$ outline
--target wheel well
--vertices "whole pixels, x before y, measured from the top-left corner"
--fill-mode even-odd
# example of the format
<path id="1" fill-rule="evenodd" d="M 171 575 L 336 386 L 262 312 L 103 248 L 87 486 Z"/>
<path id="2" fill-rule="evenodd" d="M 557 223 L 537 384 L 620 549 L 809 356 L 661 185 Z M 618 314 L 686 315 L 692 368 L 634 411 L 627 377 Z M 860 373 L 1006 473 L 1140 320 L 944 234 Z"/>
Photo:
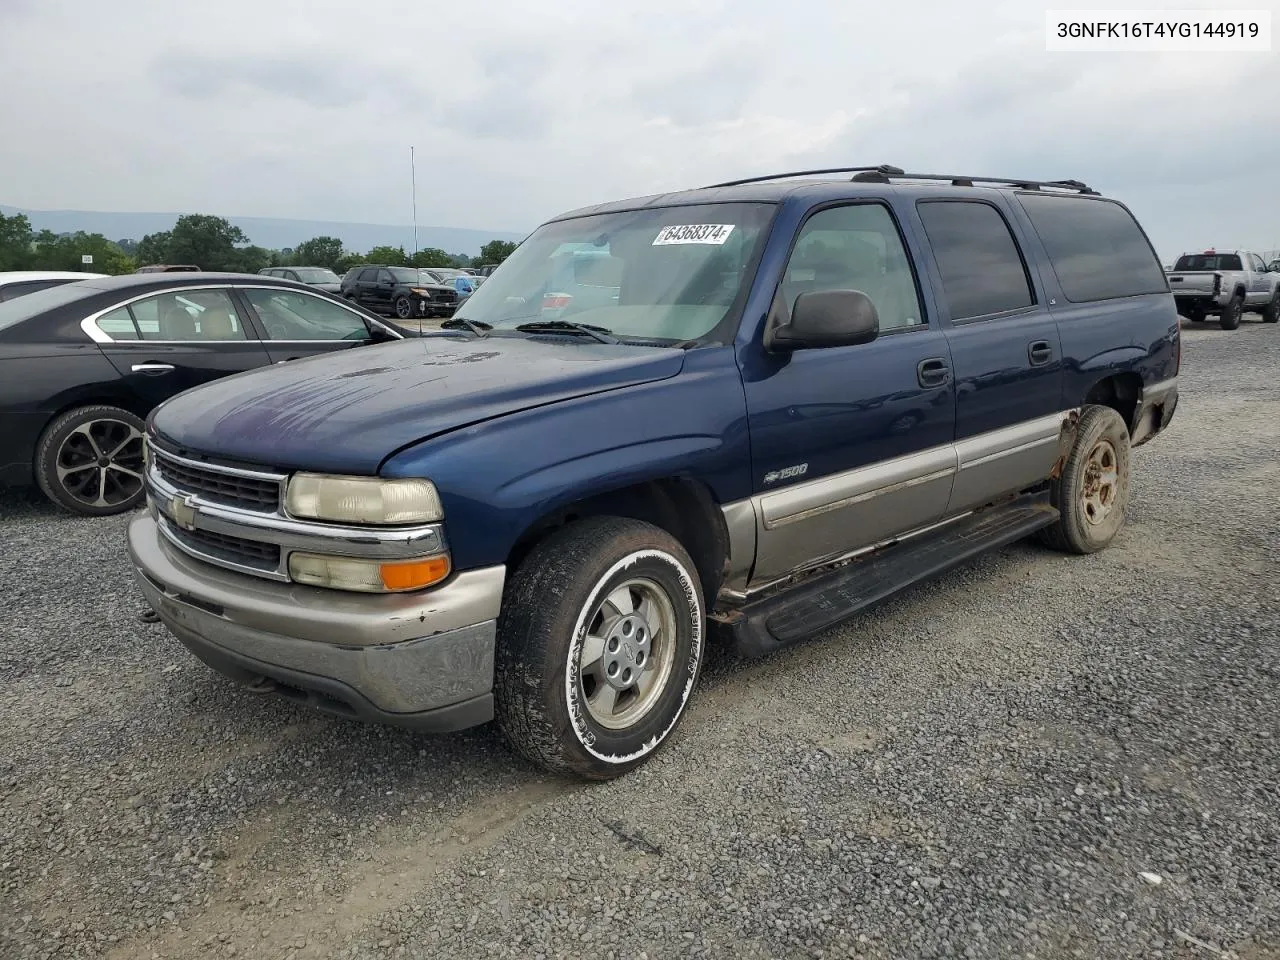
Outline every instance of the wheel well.
<path id="1" fill-rule="evenodd" d="M 593 516 L 620 516 L 652 523 L 670 534 L 682 544 L 697 568 L 706 602 L 712 604 L 723 578 L 728 555 L 728 532 L 721 512 L 709 489 L 700 482 L 682 478 L 665 478 L 632 485 L 570 503 L 542 516 L 520 536 L 507 557 L 508 570 L 516 568 L 535 545 L 556 530 L 572 522 Z"/>
<path id="2" fill-rule="evenodd" d="M 1132 431 L 1135 425 L 1134 420 L 1143 386 L 1142 378 L 1137 373 L 1125 372 L 1107 377 L 1094 384 L 1087 393 L 1084 401 L 1086 405 L 1094 405 L 1109 406 L 1118 412 Z"/>

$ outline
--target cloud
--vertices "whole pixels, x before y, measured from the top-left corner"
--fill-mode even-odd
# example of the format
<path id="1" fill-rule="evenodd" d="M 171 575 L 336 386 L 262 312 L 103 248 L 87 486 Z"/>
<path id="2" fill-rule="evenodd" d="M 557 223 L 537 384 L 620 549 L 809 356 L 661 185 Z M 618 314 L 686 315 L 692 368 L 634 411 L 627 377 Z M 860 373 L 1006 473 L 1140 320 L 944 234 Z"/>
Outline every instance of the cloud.
<path id="1" fill-rule="evenodd" d="M 994 0 L 980 11 L 941 0 L 920 0 L 909 12 L 862 0 L 672 0 L 603 4 L 590 0 L 494 0 L 469 11 L 393 0 L 221 1 L 216 18 L 198 6 L 147 0 L 104 6 L 73 0 L 0 0 L 0 87 L 22 94 L 0 98 L 0 128 L 24 133 L 0 139 L 0 203 L 39 209 L 196 210 L 248 216 L 399 223 L 409 219 L 408 146 L 416 147 L 419 223 L 523 231 L 568 208 L 779 170 L 886 162 L 933 171 L 1085 180 L 1132 203 L 1162 249 L 1208 242 L 1271 246 L 1280 200 L 1267 179 L 1280 156 L 1280 129 L 1270 121 L 1270 93 L 1280 82 L 1280 60 L 1273 55 L 1049 54 L 1044 49 L 1043 11 L 1016 0 Z"/>

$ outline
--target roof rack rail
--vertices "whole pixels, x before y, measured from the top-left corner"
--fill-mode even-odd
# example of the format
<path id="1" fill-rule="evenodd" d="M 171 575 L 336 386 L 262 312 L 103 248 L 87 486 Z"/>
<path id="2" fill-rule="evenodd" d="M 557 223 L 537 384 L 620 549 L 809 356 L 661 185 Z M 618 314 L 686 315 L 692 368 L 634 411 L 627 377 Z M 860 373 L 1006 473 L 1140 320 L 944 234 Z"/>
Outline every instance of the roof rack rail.
<path id="1" fill-rule="evenodd" d="M 1044 188 L 1072 191 L 1088 195 L 1099 195 L 1100 193 L 1081 181 L 1072 179 L 1042 181 L 1017 178 L 989 177 L 947 174 L 907 173 L 901 168 L 886 164 L 875 166 L 849 167 L 800 171 L 755 177 L 715 184 L 705 189 L 735 186 L 805 176 L 840 173 L 852 173 L 851 182 L 890 183 L 892 179 L 949 181 L 953 186 L 996 185 L 1011 186 L 1027 190 L 1037 190 Z"/>
<path id="2" fill-rule="evenodd" d="M 805 176 L 813 176 L 840 173 L 856 173 L 883 170 L 901 172 L 899 168 L 883 164 L 878 166 L 863 166 L 814 169 L 758 176 L 708 185 L 702 189 L 710 189 L 735 186 Z"/>

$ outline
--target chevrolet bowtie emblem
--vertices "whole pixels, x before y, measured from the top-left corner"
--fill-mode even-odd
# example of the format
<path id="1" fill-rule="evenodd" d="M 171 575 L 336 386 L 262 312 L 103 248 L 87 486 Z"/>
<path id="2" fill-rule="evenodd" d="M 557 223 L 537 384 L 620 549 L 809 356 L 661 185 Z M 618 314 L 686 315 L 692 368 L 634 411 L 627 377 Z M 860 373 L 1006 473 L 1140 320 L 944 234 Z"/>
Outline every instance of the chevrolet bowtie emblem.
<path id="1" fill-rule="evenodd" d="M 175 523 L 183 529 L 190 531 L 195 529 L 198 510 L 191 497 L 176 496 L 171 499 L 170 506 L 170 513 Z"/>

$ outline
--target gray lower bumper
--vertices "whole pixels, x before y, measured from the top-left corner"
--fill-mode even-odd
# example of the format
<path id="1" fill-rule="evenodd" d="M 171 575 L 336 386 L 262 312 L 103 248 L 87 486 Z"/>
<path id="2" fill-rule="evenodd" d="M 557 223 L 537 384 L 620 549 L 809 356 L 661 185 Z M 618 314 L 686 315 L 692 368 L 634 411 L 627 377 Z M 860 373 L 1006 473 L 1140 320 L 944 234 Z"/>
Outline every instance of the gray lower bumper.
<path id="1" fill-rule="evenodd" d="M 492 717 L 492 691 L 496 623 L 506 571 L 500 567 L 457 573 L 446 586 L 419 594 L 361 595 L 267 581 L 210 567 L 186 557 L 163 539 L 150 515 L 141 514 L 129 525 L 129 549 L 142 591 L 165 625 L 199 658 L 230 678 L 304 701 L 329 712 L 428 730 L 452 730 L 483 723 Z"/>

